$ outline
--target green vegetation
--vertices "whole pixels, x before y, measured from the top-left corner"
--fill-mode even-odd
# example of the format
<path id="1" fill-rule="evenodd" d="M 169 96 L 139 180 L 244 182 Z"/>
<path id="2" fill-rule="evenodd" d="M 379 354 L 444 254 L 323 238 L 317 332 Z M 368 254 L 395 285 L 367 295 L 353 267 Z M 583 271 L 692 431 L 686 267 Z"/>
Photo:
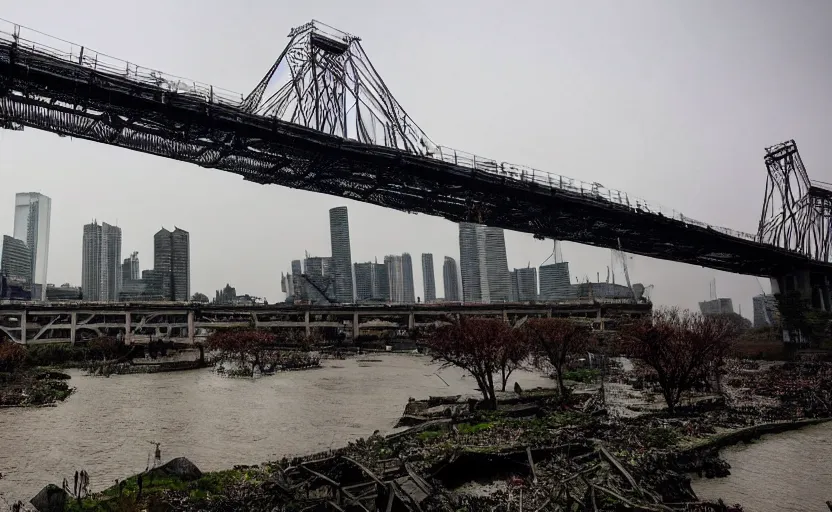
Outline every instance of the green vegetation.
<path id="1" fill-rule="evenodd" d="M 595 383 L 600 377 L 600 371 L 596 369 L 590 369 L 583 368 L 579 369 L 564 371 L 563 376 L 564 380 L 588 384 Z"/>

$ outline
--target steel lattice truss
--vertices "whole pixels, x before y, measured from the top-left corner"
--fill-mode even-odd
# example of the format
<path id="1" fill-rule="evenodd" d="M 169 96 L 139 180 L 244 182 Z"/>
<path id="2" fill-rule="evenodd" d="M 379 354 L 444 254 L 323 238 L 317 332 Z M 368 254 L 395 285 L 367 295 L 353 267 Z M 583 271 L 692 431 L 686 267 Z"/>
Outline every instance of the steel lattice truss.
<path id="1" fill-rule="evenodd" d="M 550 175 L 540 176 L 476 157 L 463 164 L 464 153 L 445 154 L 428 140 L 393 98 L 370 63 L 356 38 L 311 24 L 291 31 L 289 47 L 248 97 L 234 96 L 218 89 L 176 79 L 78 47 L 67 53 L 26 39 L 0 25 L 0 127 L 19 129 L 29 127 L 236 173 L 247 180 L 339 196 L 412 213 L 440 216 L 454 222 L 476 222 L 544 237 L 615 249 L 622 247 L 627 252 L 752 275 L 777 276 L 796 268 L 832 269 L 832 265 L 813 261 L 805 254 L 679 217 L 672 217 L 599 193 L 595 186 L 588 190 L 556 184 Z"/>
<path id="2" fill-rule="evenodd" d="M 434 145 L 396 101 L 361 46 L 360 39 L 316 21 L 313 21 L 290 31 L 290 42 L 262 80 L 242 104 L 243 111 L 257 115 L 271 117 L 317 130 L 324 133 L 376 145 L 399 149 L 416 154 L 424 154 Z"/>
<path id="3" fill-rule="evenodd" d="M 826 262 L 830 262 L 830 246 L 832 242 L 832 189 L 822 185 L 811 182 L 794 141 L 792 140 L 767 148 L 765 160 L 768 173 L 762 214 L 758 234 L 761 241 L 792 251 L 803 254 L 814 260 Z"/>

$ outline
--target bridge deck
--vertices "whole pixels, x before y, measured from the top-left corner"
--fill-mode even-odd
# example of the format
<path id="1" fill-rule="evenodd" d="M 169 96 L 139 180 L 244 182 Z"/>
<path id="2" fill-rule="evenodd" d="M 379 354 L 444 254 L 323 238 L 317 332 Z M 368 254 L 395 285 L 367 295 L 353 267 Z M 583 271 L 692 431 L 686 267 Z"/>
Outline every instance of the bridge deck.
<path id="1" fill-rule="evenodd" d="M 622 247 L 627 252 L 744 274 L 776 277 L 796 268 L 832 269 L 832 265 L 813 261 L 800 254 L 757 242 L 748 236 L 685 219 L 648 211 L 646 207 L 616 200 L 593 189 L 575 189 L 539 176 L 519 176 L 492 161 L 459 165 L 456 155 L 434 158 L 340 138 L 272 118 L 249 114 L 233 102 L 211 92 L 207 97 L 187 92 L 172 92 L 169 88 L 131 78 L 130 64 L 121 75 L 110 68 L 91 66 L 83 55 L 75 63 L 35 45 L 22 46 L 0 35 L 0 121 L 6 128 L 30 127 L 233 172 L 260 184 L 273 184 L 334 195 L 404 211 L 440 216 L 455 222 L 471 221 L 552 238 L 608 248 Z"/>

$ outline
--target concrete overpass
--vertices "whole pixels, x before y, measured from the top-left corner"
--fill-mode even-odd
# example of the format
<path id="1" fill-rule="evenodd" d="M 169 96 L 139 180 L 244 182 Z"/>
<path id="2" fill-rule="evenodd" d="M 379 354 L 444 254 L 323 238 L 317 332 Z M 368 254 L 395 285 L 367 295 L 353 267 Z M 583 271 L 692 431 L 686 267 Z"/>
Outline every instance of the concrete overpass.
<path id="1" fill-rule="evenodd" d="M 227 306 L 192 303 L 83 303 L 46 303 L 10 302 L 0 303 L 0 334 L 19 344 L 73 343 L 102 336 L 123 336 L 127 344 L 145 344 L 151 339 L 190 343 L 202 342 L 214 329 L 231 327 L 280 328 L 302 329 L 309 335 L 314 329 L 335 328 L 353 338 L 372 332 L 389 331 L 411 331 L 415 328 L 434 325 L 449 315 L 472 315 L 498 317 L 511 322 L 527 317 L 568 317 L 581 319 L 601 330 L 610 329 L 623 320 L 641 317 L 652 310 L 652 303 L 635 304 L 628 301 L 605 301 L 585 300 L 552 303 L 465 305 L 460 304 L 303 306 L 277 305 Z"/>

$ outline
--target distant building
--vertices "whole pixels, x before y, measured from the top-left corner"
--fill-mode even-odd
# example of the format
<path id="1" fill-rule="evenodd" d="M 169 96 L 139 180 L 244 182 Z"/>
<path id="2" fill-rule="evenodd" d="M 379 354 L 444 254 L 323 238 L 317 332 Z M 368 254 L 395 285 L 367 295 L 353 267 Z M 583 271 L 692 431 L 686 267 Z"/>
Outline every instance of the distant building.
<path id="1" fill-rule="evenodd" d="M 122 266 L 122 278 L 124 281 L 131 280 L 139 280 L 141 277 L 141 272 L 139 264 L 138 253 L 134 251 L 128 258 L 124 259 Z"/>
<path id="2" fill-rule="evenodd" d="M 514 300 L 521 302 L 525 302 L 536 301 L 538 297 L 537 284 L 537 268 L 520 268 L 513 271 L 512 287 L 514 291 Z"/>
<path id="3" fill-rule="evenodd" d="M 572 285 L 573 291 L 573 297 L 585 300 L 608 300 L 613 299 L 617 300 L 634 299 L 633 292 L 628 286 L 613 283 L 601 282 L 586 282 Z"/>
<path id="4" fill-rule="evenodd" d="M 502 229 L 470 223 L 459 223 L 460 260 L 462 279 L 462 294 L 465 302 L 480 302 L 485 303 L 510 301 L 511 295 L 511 282 L 507 262 L 504 233 Z"/>
<path id="5" fill-rule="evenodd" d="M 333 261 L 331 257 L 307 257 L 304 261 L 304 273 L 310 276 L 322 277 L 326 276 L 331 277 L 333 276 Z"/>
<path id="6" fill-rule="evenodd" d="M 775 325 L 779 319 L 778 307 L 776 298 L 772 295 L 759 295 L 752 298 L 753 310 L 753 327 L 757 328 Z"/>
<path id="7" fill-rule="evenodd" d="M 122 233 L 120 228 L 106 223 L 99 224 L 95 222 L 83 226 L 82 249 L 82 281 L 81 286 L 83 299 L 87 301 L 94 301 L 109 302 L 118 301 L 122 285 L 122 266 L 121 255 Z"/>
<path id="8" fill-rule="evenodd" d="M 345 303 L 352 303 L 355 299 L 353 288 L 352 266 L 348 215 L 348 211 L 346 206 L 329 209 L 330 219 L 331 251 L 336 295 L 338 302 Z"/>
<path id="9" fill-rule="evenodd" d="M 283 274 L 281 271 L 281 291 L 285 293 L 286 295 L 287 302 L 292 302 L 295 298 L 295 292 L 294 275 L 291 273 Z"/>
<path id="10" fill-rule="evenodd" d="M 557 301 L 575 299 L 577 290 L 571 285 L 569 267 L 568 261 L 546 265 L 541 265 L 539 269 L 539 279 L 540 283 L 539 296 L 540 300 L 545 301 Z"/>
<path id="11" fill-rule="evenodd" d="M 424 290 L 424 296 L 423 298 L 425 303 L 436 302 L 436 292 L 435 275 L 433 261 L 433 255 L 429 253 L 424 253 L 421 255 L 422 263 L 423 282 Z"/>
<path id="12" fill-rule="evenodd" d="M 443 270 L 444 298 L 445 302 L 455 302 L 461 300 L 459 281 L 459 273 L 456 261 L 451 257 L 446 256 L 444 259 Z"/>
<path id="13" fill-rule="evenodd" d="M 215 296 L 214 303 L 217 304 L 233 304 L 233 303 L 237 296 L 235 288 L 230 286 L 228 283 L 224 288 L 215 292 Z"/>
<path id="14" fill-rule="evenodd" d="M 390 296 L 390 303 L 405 303 L 404 280 L 404 272 L 402 262 L 402 256 L 398 255 L 387 255 L 384 259 L 384 264 L 387 271 Z"/>
<path id="15" fill-rule="evenodd" d="M 372 262 L 354 263 L 354 269 L 356 297 L 356 301 L 360 302 L 364 301 L 381 302 L 385 302 L 389 300 L 389 288 L 387 274 L 387 270 L 385 265 Z"/>
<path id="16" fill-rule="evenodd" d="M 511 290 L 507 260 L 505 239 L 503 229 L 487 226 L 484 227 L 485 239 L 486 281 L 488 285 L 488 291 L 489 301 L 493 303 L 498 302 L 508 302 L 510 298 Z"/>
<path id="17" fill-rule="evenodd" d="M 28 276 L 32 288 L 40 291 L 39 295 L 32 297 L 36 300 L 46 300 L 47 276 L 51 212 L 51 199 L 44 195 L 34 192 L 28 193 L 17 193 L 15 199 L 15 208 L 13 237 L 25 243 L 31 254 L 30 260 L 31 270 Z"/>
<path id="18" fill-rule="evenodd" d="M 0 256 L 0 273 L 6 276 L 28 284 L 31 280 L 32 265 L 31 262 L 32 253 L 29 249 L 24 241 L 5 235 L 4 234 L 2 245 L 2 256 Z"/>
<path id="19" fill-rule="evenodd" d="M 699 302 L 699 306 L 700 310 L 703 315 L 708 315 L 727 314 L 734 313 L 732 299 L 728 298 L 719 298 L 711 300 Z"/>
<path id="20" fill-rule="evenodd" d="M 324 305 L 337 302 L 334 279 L 330 276 L 320 276 L 308 274 L 302 274 L 300 278 L 302 285 L 302 289 L 301 300 L 318 305 Z"/>
<path id="21" fill-rule="evenodd" d="M 404 298 L 404 303 L 411 304 L 416 303 L 415 289 L 414 284 L 413 269 L 413 265 L 411 257 L 409 253 L 403 253 L 401 257 L 402 265 L 403 290 Z"/>
<path id="22" fill-rule="evenodd" d="M 80 287 L 71 286 L 69 283 L 65 283 L 60 286 L 55 286 L 51 284 L 47 285 L 46 295 L 47 301 L 53 302 L 68 301 L 78 301 L 82 300 L 82 292 Z"/>
<path id="23" fill-rule="evenodd" d="M 160 274 L 160 287 L 162 295 L 167 300 L 187 302 L 190 298 L 190 253 L 189 232 L 176 227 L 172 232 L 164 228 L 154 235 L 154 270 Z"/>
<path id="24" fill-rule="evenodd" d="M 291 267 L 292 283 L 294 287 L 292 295 L 296 297 L 300 297 L 302 285 L 300 277 L 303 273 L 301 260 L 291 260 Z"/>

